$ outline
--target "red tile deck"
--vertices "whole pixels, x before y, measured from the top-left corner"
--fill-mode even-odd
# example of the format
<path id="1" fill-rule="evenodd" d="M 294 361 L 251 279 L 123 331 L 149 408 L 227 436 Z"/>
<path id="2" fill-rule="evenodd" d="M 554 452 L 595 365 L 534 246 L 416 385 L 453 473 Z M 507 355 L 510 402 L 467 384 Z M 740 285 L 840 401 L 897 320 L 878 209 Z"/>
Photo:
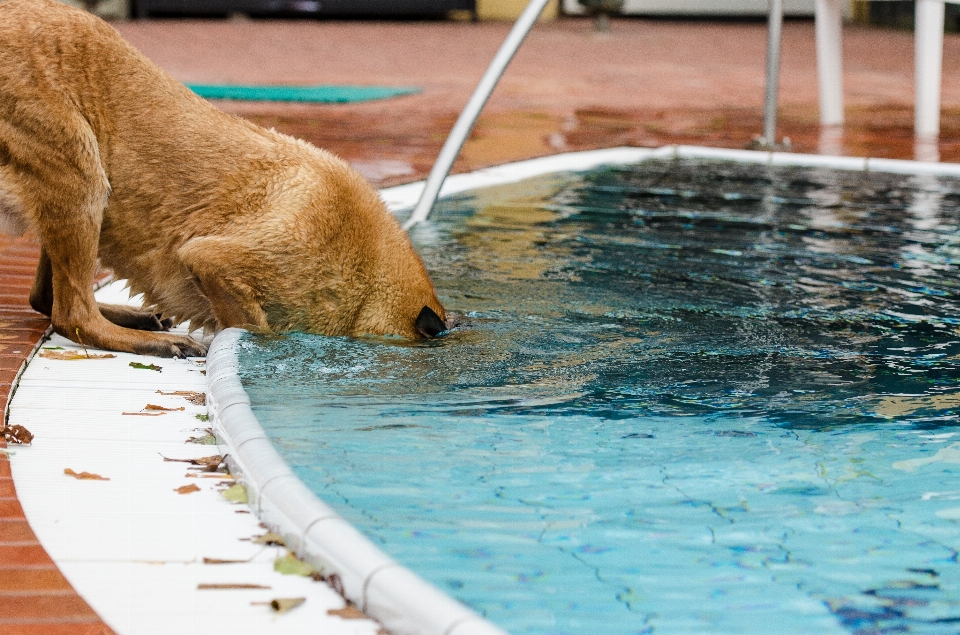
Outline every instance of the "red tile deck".
<path id="1" fill-rule="evenodd" d="M 16 489 L 11 476 L 9 458 L 0 453 L 0 608 L 0 635 L 113 635 L 112 631 L 73 589 L 41 546 L 33 532 L 16 497 Z M 8 398 L 17 373 L 49 325 L 49 320 L 30 310 L 27 299 L 39 251 L 37 243 L 31 239 L 0 236 L 0 361 L 0 401 L 5 422 Z M 0 449 L 7 445 L 0 439 Z"/>
<path id="2" fill-rule="evenodd" d="M 456 168 L 460 171 L 557 152 L 623 145 L 662 145 L 680 142 L 742 148 L 760 133 L 765 32 L 762 23 L 649 20 L 615 20 L 610 35 L 593 34 L 589 20 L 568 19 L 536 27 L 464 149 Z M 449 128 L 509 26 L 496 24 L 255 21 L 165 21 L 117 24 L 121 33 L 180 80 L 191 81 L 390 84 L 423 86 L 423 94 L 366 105 L 304 106 L 225 103 L 220 107 L 316 143 L 357 164 L 378 186 L 421 179 L 429 169 Z M 113 633 L 74 591 L 38 543 L 17 500 L 8 457 L 0 453 L 0 635 L 109 635 Z M 906 32 L 856 27 L 844 29 L 848 124 L 840 143 L 850 155 L 912 158 L 912 35 Z M 50 324 L 30 309 L 27 300 L 39 251 L 36 241 L 0 236 L 0 406 L 5 407 L 19 368 Z M 785 25 L 782 82 L 781 133 L 791 136 L 798 151 L 818 152 L 813 22 L 793 19 Z M 960 36 L 947 35 L 944 53 L 944 103 L 940 149 L 943 160 L 960 160 L 960 75 L 950 72 L 960 64 Z"/>

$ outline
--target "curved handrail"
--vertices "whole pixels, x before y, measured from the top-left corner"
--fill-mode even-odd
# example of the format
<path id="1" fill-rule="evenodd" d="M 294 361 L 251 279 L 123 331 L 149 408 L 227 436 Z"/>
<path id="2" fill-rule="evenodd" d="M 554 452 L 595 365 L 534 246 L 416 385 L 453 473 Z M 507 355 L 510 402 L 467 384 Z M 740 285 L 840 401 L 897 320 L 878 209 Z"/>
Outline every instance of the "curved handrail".
<path id="1" fill-rule="evenodd" d="M 549 0 L 531 0 L 504 41 L 448 136 L 428 177 L 424 191 L 414 210 L 402 227 L 406 230 L 420 222 L 426 220 L 439 194 L 440 189 L 464 143 L 473 128 L 480 113 L 513 57 Z"/>

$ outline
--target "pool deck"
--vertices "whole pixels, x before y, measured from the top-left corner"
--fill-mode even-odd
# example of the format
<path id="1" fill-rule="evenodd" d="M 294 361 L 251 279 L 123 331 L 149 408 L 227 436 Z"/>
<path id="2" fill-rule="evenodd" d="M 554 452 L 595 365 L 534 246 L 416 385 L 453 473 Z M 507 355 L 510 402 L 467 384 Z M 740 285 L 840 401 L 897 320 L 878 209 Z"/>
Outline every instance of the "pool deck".
<path id="1" fill-rule="evenodd" d="M 538 26 L 510 69 L 455 168 L 461 171 L 563 151 L 627 145 L 652 146 L 685 142 L 742 149 L 760 131 L 765 31 L 761 22 L 615 20 L 611 34 L 594 34 L 587 20 L 569 19 Z M 320 106 L 223 103 L 222 108 L 309 140 L 346 158 L 380 187 L 415 180 L 426 174 L 452 122 L 509 26 L 498 24 L 393 22 L 159 21 L 116 24 L 123 35 L 178 79 L 195 82 L 349 83 L 423 87 L 422 94 L 366 104 Z M 47 481 L 18 466 L 16 482 L 7 453 L 0 456 L 0 635 L 42 635 L 159 632 L 157 618 L 189 603 L 176 627 L 244 624 L 237 613 L 250 602 L 195 600 L 198 593 L 225 594 L 223 590 L 170 593 L 148 565 L 101 577 L 102 583 L 77 593 L 68 580 L 86 556 L 106 563 L 110 556 L 96 546 L 96 533 L 56 538 L 54 509 L 82 516 L 89 530 L 110 537 L 111 517 L 60 500 L 65 487 L 110 485 L 72 480 L 58 472 Z M 790 136 L 797 151 L 911 159 L 912 39 L 910 33 L 854 27 L 844 30 L 849 125 L 842 137 L 821 134 L 816 122 L 816 85 L 812 22 L 788 21 L 785 27 L 781 97 L 782 134 Z M 39 249 L 33 239 L 0 237 L 0 403 L 6 407 L 20 373 L 50 324 L 26 304 Z M 107 417 L 102 408 L 138 393 L 106 371 L 90 371 L 74 402 L 64 402 L 56 375 L 29 379 L 55 388 L 47 402 L 25 402 L 21 411 L 52 444 L 70 445 L 67 425 L 47 425 L 75 412 L 78 421 Z M 960 36 L 948 35 L 945 41 L 941 160 L 960 161 L 960 74 Z M 288 579 L 277 583 L 271 552 L 258 555 L 263 585 L 312 598 L 307 604 L 337 610 L 343 600 L 312 582 L 310 590 L 287 589 Z M 146 594 L 159 596 L 157 615 L 91 609 Z M 288 632 L 318 628 L 305 607 L 271 618 L 273 627 Z M 325 634 L 377 632 L 369 620 L 342 620 L 334 614 L 322 630 Z M 208 488 L 175 501 L 209 501 L 199 515 L 225 504 Z M 199 542 L 192 553 L 224 559 L 246 559 L 234 544 L 215 555 Z M 80 443 L 91 463 L 112 451 L 111 443 Z M 158 515 L 151 530 L 138 534 L 149 552 L 165 530 Z M 33 449 L 1 445 L 25 463 L 43 447 L 39 437 Z M 259 530 L 254 523 L 230 527 L 234 539 Z M 187 410 L 166 415 L 164 421 L 200 413 Z M 179 421 L 166 434 L 182 433 L 188 422 Z M 261 632 L 262 622 L 249 620 L 249 632 Z M 187 385 L 188 367 L 184 361 L 179 385 Z"/>

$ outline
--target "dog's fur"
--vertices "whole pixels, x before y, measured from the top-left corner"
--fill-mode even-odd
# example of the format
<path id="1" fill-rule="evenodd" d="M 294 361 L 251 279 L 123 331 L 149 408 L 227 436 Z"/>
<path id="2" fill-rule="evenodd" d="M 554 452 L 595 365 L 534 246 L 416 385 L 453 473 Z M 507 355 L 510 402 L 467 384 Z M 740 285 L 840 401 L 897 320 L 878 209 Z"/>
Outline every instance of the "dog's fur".
<path id="1" fill-rule="evenodd" d="M 431 337 L 444 329 L 445 314 L 425 270 L 408 239 L 371 186 L 341 160 L 306 143 L 222 113 L 155 66 L 102 20 L 51 0 L 0 0 L 0 229 L 35 231 L 43 249 L 29 302 L 37 310 L 50 316 L 57 333 L 88 346 L 162 356 L 201 356 L 205 349 L 192 339 L 159 332 L 182 320 L 209 330 L 237 326 L 277 332 L 294 330 L 331 335 L 392 334 L 408 337 Z M 92 290 L 97 257 L 119 277 L 129 280 L 131 291 L 144 294 L 146 311 L 96 303 Z"/>

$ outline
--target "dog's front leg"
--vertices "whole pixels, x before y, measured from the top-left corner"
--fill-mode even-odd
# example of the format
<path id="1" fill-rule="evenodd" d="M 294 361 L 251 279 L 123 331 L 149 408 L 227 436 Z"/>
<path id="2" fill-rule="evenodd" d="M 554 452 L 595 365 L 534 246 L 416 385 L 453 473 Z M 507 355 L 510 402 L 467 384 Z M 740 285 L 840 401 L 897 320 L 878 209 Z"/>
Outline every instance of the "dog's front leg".
<path id="1" fill-rule="evenodd" d="M 94 296 L 93 287 L 102 208 L 89 213 L 92 206 L 88 206 L 86 212 L 61 213 L 49 208 L 40 216 L 39 231 L 46 258 L 38 269 L 38 274 L 44 274 L 47 266 L 52 290 L 51 322 L 55 331 L 73 341 L 102 349 L 168 357 L 204 356 L 206 350 L 201 344 L 187 337 L 129 329 L 114 324 L 102 315 Z M 30 296 L 43 308 L 47 292 L 44 282 L 46 276 L 40 275 L 41 281 Z M 105 203 L 106 196 L 99 199 Z"/>
<path id="2" fill-rule="evenodd" d="M 112 323 L 122 327 L 148 331 L 166 331 L 172 326 L 172 319 L 162 319 L 153 312 L 138 310 L 128 306 L 98 303 L 98 308 L 101 314 Z M 31 307 L 38 312 L 49 317 L 53 310 L 53 273 L 49 257 L 42 247 L 35 278 L 29 297 Z"/>
<path id="3" fill-rule="evenodd" d="M 53 306 L 50 317 L 55 331 L 71 340 L 84 345 L 103 349 L 166 357 L 205 356 L 205 349 L 201 344 L 187 337 L 131 329 L 118 326 L 103 316 L 94 297 L 93 282 L 95 267 L 95 247 L 87 251 L 88 245 L 73 240 L 66 244 L 60 243 L 47 249 L 52 273 Z"/>

